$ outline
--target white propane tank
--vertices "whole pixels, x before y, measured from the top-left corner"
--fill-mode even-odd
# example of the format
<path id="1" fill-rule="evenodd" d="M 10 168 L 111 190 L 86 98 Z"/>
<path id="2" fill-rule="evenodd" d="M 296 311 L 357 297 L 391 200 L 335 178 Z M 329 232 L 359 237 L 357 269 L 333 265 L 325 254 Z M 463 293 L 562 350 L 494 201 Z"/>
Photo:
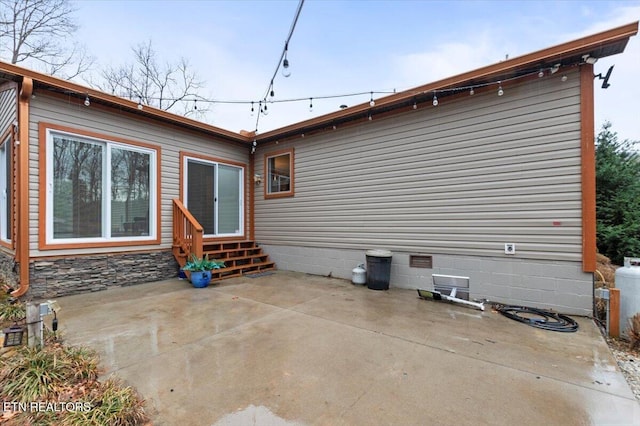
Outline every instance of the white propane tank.
<path id="1" fill-rule="evenodd" d="M 364 267 L 364 264 L 359 264 L 357 267 L 352 270 L 352 283 L 354 284 L 358 284 L 362 285 L 366 284 L 366 271 Z"/>
<path id="2" fill-rule="evenodd" d="M 615 287 L 620 290 L 620 330 L 623 335 L 628 337 L 627 328 L 629 325 L 629 321 L 636 313 L 640 313 L 640 258 L 634 258 L 624 257 L 624 266 L 617 269 L 615 273 Z"/>

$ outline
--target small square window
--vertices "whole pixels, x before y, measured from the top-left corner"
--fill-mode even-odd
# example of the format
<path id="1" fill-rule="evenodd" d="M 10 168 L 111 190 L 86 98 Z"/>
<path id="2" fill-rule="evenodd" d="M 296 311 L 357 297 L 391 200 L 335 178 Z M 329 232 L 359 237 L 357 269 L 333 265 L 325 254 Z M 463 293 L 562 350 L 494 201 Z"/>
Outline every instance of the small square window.
<path id="1" fill-rule="evenodd" d="M 265 198 L 287 197 L 294 195 L 294 148 L 265 155 L 265 169 L 266 173 L 265 190 Z"/>

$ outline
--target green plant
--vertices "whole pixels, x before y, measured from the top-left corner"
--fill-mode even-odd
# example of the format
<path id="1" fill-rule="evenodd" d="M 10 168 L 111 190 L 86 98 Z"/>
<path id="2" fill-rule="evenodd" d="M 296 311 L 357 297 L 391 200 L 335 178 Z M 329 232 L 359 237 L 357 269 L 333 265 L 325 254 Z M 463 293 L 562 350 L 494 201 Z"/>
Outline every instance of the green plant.
<path id="1" fill-rule="evenodd" d="M 98 376 L 98 357 L 93 350 L 80 347 L 66 347 L 59 345 L 54 345 L 49 347 L 39 348 L 32 348 L 24 347 L 18 350 L 16 355 L 6 360 L 0 371 L 0 394 L 4 397 L 16 401 L 25 402 L 41 400 L 48 400 L 55 397 L 62 390 L 64 386 L 86 380 L 96 380 Z"/>
<path id="2" fill-rule="evenodd" d="M 192 254 L 188 261 L 182 268 L 182 270 L 191 272 L 198 271 L 208 271 L 221 268 L 225 266 L 223 261 L 210 260 L 207 254 L 201 258 L 198 257 L 194 254 Z"/>
<path id="3" fill-rule="evenodd" d="M 600 252 L 610 258 L 614 264 L 621 265 L 625 256 L 640 256 L 640 158 L 636 146 L 637 142 L 627 140 L 620 142 L 616 133 L 611 130 L 611 124 L 606 122 L 597 137 L 596 156 L 596 208 L 597 230 L 597 245 Z"/>
<path id="4" fill-rule="evenodd" d="M 14 299 L 6 299 L 0 303 L 0 322 L 16 322 L 22 320 L 26 317 L 26 311 L 25 304 Z"/>

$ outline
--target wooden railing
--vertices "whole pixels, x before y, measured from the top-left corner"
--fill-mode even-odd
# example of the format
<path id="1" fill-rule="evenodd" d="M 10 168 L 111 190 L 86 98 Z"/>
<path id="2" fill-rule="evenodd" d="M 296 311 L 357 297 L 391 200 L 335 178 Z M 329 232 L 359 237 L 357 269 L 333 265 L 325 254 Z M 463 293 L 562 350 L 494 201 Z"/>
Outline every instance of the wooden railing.
<path id="1" fill-rule="evenodd" d="M 182 203 L 179 199 L 173 199 L 173 250 L 174 256 L 182 266 L 183 259 L 186 260 L 193 254 L 199 258 L 203 256 L 203 228 Z"/>

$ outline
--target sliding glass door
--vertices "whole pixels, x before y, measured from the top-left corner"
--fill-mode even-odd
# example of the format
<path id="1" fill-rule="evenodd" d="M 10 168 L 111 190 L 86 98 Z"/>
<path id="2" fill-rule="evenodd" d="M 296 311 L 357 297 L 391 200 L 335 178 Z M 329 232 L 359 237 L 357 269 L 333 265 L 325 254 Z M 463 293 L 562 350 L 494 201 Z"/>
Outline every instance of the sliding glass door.
<path id="1" fill-rule="evenodd" d="M 209 161 L 197 158 L 190 158 L 185 158 L 186 180 L 184 184 L 185 203 L 187 208 L 203 227 L 205 236 L 239 236 L 244 234 L 243 183 L 243 168 L 236 166 Z"/>

